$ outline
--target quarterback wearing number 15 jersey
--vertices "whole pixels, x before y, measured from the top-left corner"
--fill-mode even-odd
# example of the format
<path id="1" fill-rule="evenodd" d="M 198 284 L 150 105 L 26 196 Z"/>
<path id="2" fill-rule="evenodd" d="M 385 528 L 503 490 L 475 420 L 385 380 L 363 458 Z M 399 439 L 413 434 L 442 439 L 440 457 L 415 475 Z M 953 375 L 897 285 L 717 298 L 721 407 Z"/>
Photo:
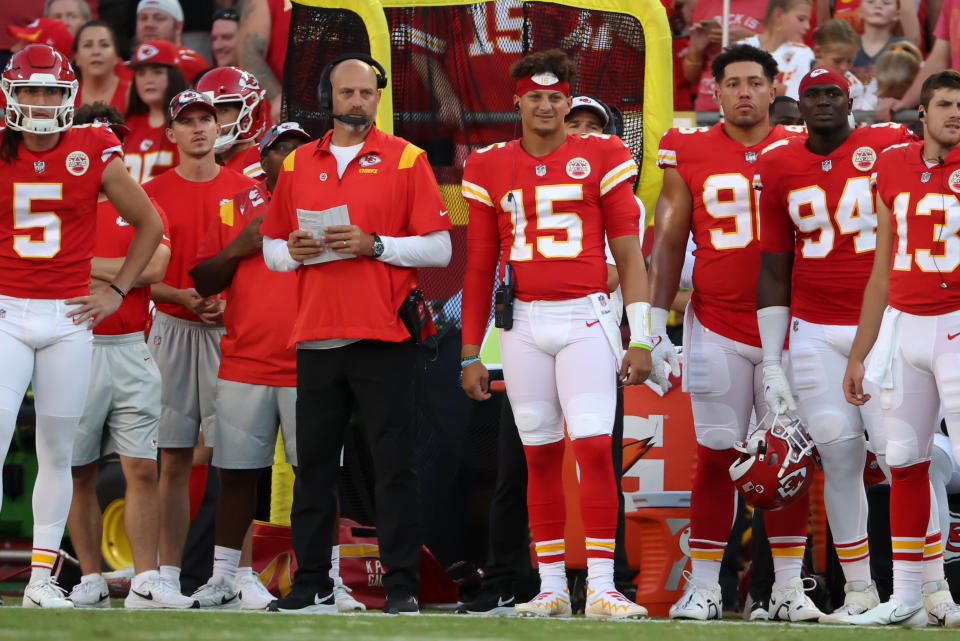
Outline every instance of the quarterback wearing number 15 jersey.
<path id="1" fill-rule="evenodd" d="M 760 346 L 756 315 L 756 286 L 760 263 L 760 249 L 757 241 L 758 219 L 755 194 L 752 185 L 755 164 L 763 149 L 776 141 L 801 134 L 802 129 L 777 126 L 758 144 L 748 147 L 730 138 L 720 124 L 711 127 L 670 129 L 661 139 L 657 164 L 661 169 L 675 168 L 689 188 L 692 198 L 691 228 L 696 246 L 693 279 L 694 286 L 691 304 L 696 316 L 705 327 L 728 338 L 756 347 Z"/>
<path id="2" fill-rule="evenodd" d="M 474 152 L 465 163 L 462 192 L 471 207 L 467 241 L 477 259 L 468 264 L 464 288 L 473 294 L 463 300 L 463 343 L 480 345 L 487 320 L 499 248 L 502 263 L 509 261 L 515 273 L 515 296 L 522 301 L 575 299 L 606 290 L 605 238 L 639 234 L 640 209 L 632 190 L 632 180 L 638 169 L 626 145 L 615 136 L 588 134 L 569 136 L 556 151 L 538 158 L 524 151 L 519 140 L 496 144 Z"/>
<path id="3" fill-rule="evenodd" d="M 876 240 L 876 213 L 870 178 L 880 152 L 889 146 L 915 139 L 909 129 L 898 124 L 885 123 L 853 130 L 845 142 L 827 156 L 815 154 L 807 149 L 805 136 L 775 143 L 764 150 L 757 164 L 756 188 L 760 189 L 761 249 L 765 252 L 794 252 L 794 261 L 791 310 L 793 315 L 811 323 L 827 325 L 857 325 L 863 294 L 872 266 Z"/>

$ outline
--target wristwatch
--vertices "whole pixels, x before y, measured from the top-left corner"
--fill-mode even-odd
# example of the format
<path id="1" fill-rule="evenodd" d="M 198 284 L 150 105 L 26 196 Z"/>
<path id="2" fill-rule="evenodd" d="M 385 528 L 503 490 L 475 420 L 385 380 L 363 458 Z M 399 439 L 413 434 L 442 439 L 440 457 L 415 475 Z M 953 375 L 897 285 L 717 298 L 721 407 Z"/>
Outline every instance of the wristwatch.
<path id="1" fill-rule="evenodd" d="M 381 239 L 376 232 L 372 232 L 373 242 L 373 257 L 378 258 L 384 253 L 385 248 L 383 243 Z"/>

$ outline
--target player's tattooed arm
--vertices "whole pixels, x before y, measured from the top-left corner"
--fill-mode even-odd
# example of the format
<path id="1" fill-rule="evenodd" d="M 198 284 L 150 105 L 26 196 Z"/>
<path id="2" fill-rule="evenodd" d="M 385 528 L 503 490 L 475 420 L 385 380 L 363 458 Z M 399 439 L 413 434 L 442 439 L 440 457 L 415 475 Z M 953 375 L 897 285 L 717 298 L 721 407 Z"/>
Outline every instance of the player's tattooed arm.
<path id="1" fill-rule="evenodd" d="M 282 87 L 266 60 L 266 55 L 270 42 L 271 18 L 267 0 L 238 0 L 236 6 L 240 19 L 237 37 L 238 45 L 238 55 L 241 67 L 254 74 L 259 81 L 271 105 L 273 119 L 280 119 Z"/>

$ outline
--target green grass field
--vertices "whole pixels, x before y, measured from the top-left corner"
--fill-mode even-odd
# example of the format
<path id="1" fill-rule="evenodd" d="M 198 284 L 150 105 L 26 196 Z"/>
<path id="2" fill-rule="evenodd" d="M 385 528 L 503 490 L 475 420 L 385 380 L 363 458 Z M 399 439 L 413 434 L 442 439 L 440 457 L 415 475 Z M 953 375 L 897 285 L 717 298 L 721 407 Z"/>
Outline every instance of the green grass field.
<path id="1" fill-rule="evenodd" d="M 0 640 L 87 641 L 141 641 L 232 640 L 295 641 L 299 640 L 410 641 L 441 639 L 455 641 L 477 641 L 517 639 L 523 641 L 575 641 L 585 640 L 614 641 L 667 639 L 671 641 L 849 641 L 872 641 L 877 636 L 884 641 L 903 638 L 928 638 L 932 635 L 956 635 L 957 631 L 929 628 L 917 631 L 885 628 L 858 629 L 810 624 L 748 623 L 732 620 L 707 624 L 658 620 L 634 622 L 597 622 L 579 618 L 563 620 L 543 620 L 504 618 L 479 618 L 443 614 L 414 617 L 393 617 L 382 615 L 323 616 L 201 611 L 177 612 L 128 612 L 116 607 L 111 610 L 42 611 L 3 606 L 0 610 Z"/>

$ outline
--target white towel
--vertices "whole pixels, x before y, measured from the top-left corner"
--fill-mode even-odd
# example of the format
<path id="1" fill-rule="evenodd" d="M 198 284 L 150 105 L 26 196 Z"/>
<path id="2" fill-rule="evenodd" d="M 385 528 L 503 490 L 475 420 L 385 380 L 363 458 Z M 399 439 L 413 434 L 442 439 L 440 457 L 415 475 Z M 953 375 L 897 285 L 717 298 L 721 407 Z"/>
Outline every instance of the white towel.
<path id="1" fill-rule="evenodd" d="M 882 389 L 893 389 L 893 364 L 899 345 L 901 311 L 888 306 L 885 310 L 877 339 L 870 354 L 870 361 L 865 374 L 865 379 L 877 385 Z"/>
<path id="2" fill-rule="evenodd" d="M 619 324 L 614 308 L 607 294 L 600 292 L 596 292 L 587 297 L 591 304 L 612 350 L 616 362 L 615 367 L 619 371 L 625 352 L 623 348 Z"/>

